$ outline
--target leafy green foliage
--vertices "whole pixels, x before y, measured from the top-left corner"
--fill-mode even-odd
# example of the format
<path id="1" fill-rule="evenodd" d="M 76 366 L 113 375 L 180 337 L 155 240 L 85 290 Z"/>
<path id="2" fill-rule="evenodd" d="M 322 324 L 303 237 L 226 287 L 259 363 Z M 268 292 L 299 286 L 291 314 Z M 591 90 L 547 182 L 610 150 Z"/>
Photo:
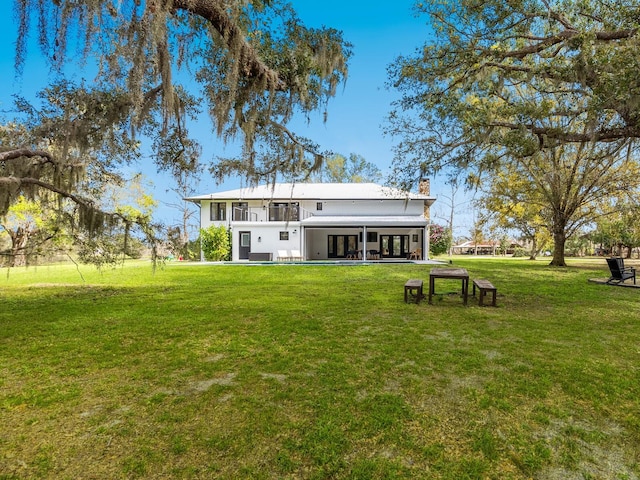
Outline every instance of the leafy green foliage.
<path id="1" fill-rule="evenodd" d="M 377 183 L 381 181 L 382 177 L 382 173 L 376 165 L 366 161 L 362 156 L 355 154 L 350 154 L 348 158 L 338 154 L 325 158 L 320 169 L 311 175 L 312 181 L 317 182 L 340 183 L 363 183 L 370 182 Z"/>
<path id="2" fill-rule="evenodd" d="M 229 238 L 229 232 L 224 225 L 217 226 L 211 225 L 210 227 L 200 230 L 200 238 L 202 251 L 206 260 L 209 261 L 220 261 L 229 259 L 231 252 L 231 246 Z"/>
<path id="3" fill-rule="evenodd" d="M 415 57 L 401 57 L 390 69 L 392 83 L 403 94 L 390 116 L 389 133 L 403 136 L 394 160 L 394 178 L 401 187 L 410 188 L 420 177 L 443 170 L 464 171 L 470 187 L 489 186 L 502 171 L 520 182 L 500 191 L 503 199 L 510 194 L 519 195 L 520 200 L 505 200 L 505 209 L 518 204 L 532 207 L 510 217 L 529 230 L 528 236 L 533 239 L 541 221 L 553 237 L 554 255 L 551 264 L 563 267 L 566 240 L 587 223 L 595 220 L 599 203 L 611 195 L 636 195 L 639 184 L 638 159 L 632 152 L 640 135 L 639 83 L 629 64 L 636 55 L 640 29 L 635 9 L 621 8 L 620 2 L 570 0 L 557 2 L 540 0 L 508 2 L 461 0 L 454 12 L 448 2 L 432 0 L 419 3 L 418 10 L 429 16 L 435 32 L 434 38 Z M 533 207 L 539 208 L 537 219 Z"/>
<path id="4" fill-rule="evenodd" d="M 599 244 L 600 248 L 609 253 L 622 256 L 631 256 L 631 253 L 634 248 L 640 246 L 640 208 L 635 204 L 628 202 L 619 202 L 615 203 L 615 199 L 611 199 L 606 209 L 612 213 L 598 218 L 595 231 L 590 234 L 591 240 Z"/>
<path id="5" fill-rule="evenodd" d="M 40 49 L 59 75 L 64 71 L 63 67 L 76 60 L 96 59 L 100 67 L 95 83 L 101 88 L 111 88 L 124 93 L 119 114 L 135 127 L 152 120 L 160 124 L 167 135 L 155 143 L 158 147 L 169 142 L 169 149 L 159 148 L 160 162 L 167 170 L 179 169 L 190 164 L 190 142 L 185 126 L 186 111 L 200 104 L 208 105 L 214 133 L 224 139 L 243 137 L 242 159 L 220 159 L 215 171 L 217 176 L 241 173 L 253 180 L 263 177 L 272 177 L 276 172 L 295 173 L 315 164 L 321 154 L 310 141 L 299 137 L 285 127 L 294 114 L 324 109 L 327 101 L 346 78 L 351 45 L 343 39 L 341 32 L 330 28 L 313 29 L 305 27 L 289 4 L 282 0 L 261 1 L 184 0 L 140 2 L 136 0 L 95 0 L 69 1 L 14 0 L 19 28 L 16 50 L 16 67 L 19 73 L 27 55 L 29 29 L 37 28 Z M 183 71 L 194 80 L 191 92 L 198 99 L 193 101 L 175 81 Z M 31 21 L 31 15 L 37 16 L 37 24 Z M 173 158 L 172 152 L 180 152 L 179 157 Z"/>
<path id="6" fill-rule="evenodd" d="M 390 68 L 390 82 L 404 94 L 392 113 L 390 130 L 405 137 L 398 150 L 398 161 L 402 165 L 413 163 L 428 173 L 450 165 L 465 166 L 481 170 L 488 168 L 506 152 L 513 156 L 528 156 L 542 148 L 552 148 L 563 143 L 615 142 L 625 144 L 640 136 L 638 125 L 638 79 L 632 69 L 638 37 L 638 19 L 634 7 L 624 8 L 621 2 L 571 0 L 552 2 L 542 0 L 505 2 L 494 0 L 483 2 L 461 0 L 453 11 L 448 2 L 429 0 L 418 4 L 417 11 L 428 15 L 435 35 L 415 57 L 400 57 Z"/>
<path id="7" fill-rule="evenodd" d="M 222 159 L 213 167 L 215 178 L 243 174 L 252 182 L 265 178 L 274 179 L 278 172 L 301 175 L 321 163 L 323 154 L 311 142 L 286 129 L 293 115 L 323 108 L 346 77 L 351 46 L 335 28 L 311 29 L 304 27 L 289 4 L 281 1 L 174 0 L 170 2 L 126 0 L 92 0 L 70 1 L 13 0 L 19 30 L 16 45 L 16 72 L 20 75 L 26 58 L 30 29 L 37 30 L 38 45 L 56 75 L 56 81 L 39 94 L 39 106 L 18 98 L 19 117 L 0 128 L 0 218 L 20 195 L 59 206 L 60 217 L 82 232 L 88 243 L 81 250 L 83 259 L 114 258 L 110 243 L 95 235 L 137 229 L 155 254 L 159 227 L 150 223 L 150 217 L 125 210 L 107 211 L 101 203 L 104 185 L 125 185 L 134 163 L 140 160 L 141 136 L 150 141 L 157 169 L 171 173 L 177 180 L 199 170 L 200 148 L 185 126 L 208 103 L 215 134 L 226 140 L 240 136 L 244 137 L 243 159 Z M 91 89 L 65 80 L 65 66 L 76 60 L 81 71 L 89 59 L 99 67 Z M 195 95 L 173 82 L 180 70 L 192 75 Z"/>
<path id="8" fill-rule="evenodd" d="M 9 238 L 9 247 L 4 251 L 0 250 L 3 257 L 1 263 L 10 266 L 26 265 L 39 256 L 45 256 L 57 248 L 56 238 L 59 228 L 56 221 L 57 215 L 55 211 L 42 203 L 27 200 L 24 196 L 20 196 L 17 202 L 10 207 L 6 215 L 0 218 L 0 239 Z"/>

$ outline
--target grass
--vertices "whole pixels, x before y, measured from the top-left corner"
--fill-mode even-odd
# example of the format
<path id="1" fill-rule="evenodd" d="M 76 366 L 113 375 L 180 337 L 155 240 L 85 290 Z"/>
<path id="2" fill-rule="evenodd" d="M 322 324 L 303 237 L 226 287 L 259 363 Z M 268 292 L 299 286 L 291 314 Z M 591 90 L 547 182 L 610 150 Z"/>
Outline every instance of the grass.
<path id="1" fill-rule="evenodd" d="M 570 267 L 550 269 L 543 261 L 457 258 L 453 264 L 467 268 L 473 277 L 489 278 L 498 289 L 498 308 L 461 305 L 457 283 L 439 282 L 434 304 L 403 304 L 403 285 L 407 278 L 428 278 L 429 265 L 314 266 L 206 266 L 170 265 L 152 274 L 150 266 L 138 263 L 102 273 L 82 268 L 84 282 L 74 267 L 60 266 L 14 269 L 0 281 L 0 479 L 152 478 L 455 479 L 638 479 L 640 470 L 640 290 L 589 284 L 588 278 L 608 276 L 605 260 L 570 260 Z"/>

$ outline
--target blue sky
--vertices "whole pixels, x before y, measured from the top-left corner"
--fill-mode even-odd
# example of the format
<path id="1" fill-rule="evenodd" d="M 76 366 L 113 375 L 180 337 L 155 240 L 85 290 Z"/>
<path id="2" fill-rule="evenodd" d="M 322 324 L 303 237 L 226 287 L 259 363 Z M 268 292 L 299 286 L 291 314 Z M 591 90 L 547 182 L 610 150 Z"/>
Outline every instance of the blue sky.
<path id="1" fill-rule="evenodd" d="M 413 10 L 414 0 L 398 0 L 394 2 L 378 0 L 325 0 L 319 3 L 306 0 L 293 0 L 292 3 L 303 23 L 311 27 L 329 26 L 343 31 L 344 38 L 354 45 L 349 77 L 346 84 L 329 103 L 327 121 L 323 123 L 322 112 L 312 116 L 310 126 L 302 121 L 294 123 L 293 128 L 296 132 L 312 139 L 324 150 L 330 150 L 347 156 L 352 153 L 362 156 L 386 173 L 392 162 L 394 140 L 382 135 L 382 126 L 396 94 L 386 89 L 387 67 L 400 55 L 413 54 L 430 36 L 426 17 L 415 17 Z M 3 74 L 2 89 L 0 93 L 0 109 L 7 109 L 11 103 L 11 95 L 19 94 L 28 98 L 48 84 L 48 71 L 36 49 L 30 50 L 23 77 L 16 83 L 13 69 L 16 26 L 13 14 L 13 0 L 2 0 L 0 7 L 0 65 Z M 210 132 L 210 124 L 191 128 L 203 146 L 203 162 L 208 163 L 214 156 L 224 154 L 224 146 Z M 154 198 L 166 202 L 176 202 L 176 196 L 166 193 L 167 180 L 148 168 L 146 174 L 155 184 Z M 218 187 L 212 179 L 204 177 L 197 189 L 202 194 L 239 186 L 242 180 L 233 178 Z M 433 206 L 434 222 L 443 223 L 438 217 L 449 217 L 443 199 Z M 448 187 L 441 185 L 443 179 L 432 179 L 432 193 L 437 196 L 450 194 Z M 159 209 L 160 218 L 170 223 L 178 217 L 178 212 L 163 207 Z M 466 234 L 470 227 L 469 220 L 457 220 L 456 235 Z"/>

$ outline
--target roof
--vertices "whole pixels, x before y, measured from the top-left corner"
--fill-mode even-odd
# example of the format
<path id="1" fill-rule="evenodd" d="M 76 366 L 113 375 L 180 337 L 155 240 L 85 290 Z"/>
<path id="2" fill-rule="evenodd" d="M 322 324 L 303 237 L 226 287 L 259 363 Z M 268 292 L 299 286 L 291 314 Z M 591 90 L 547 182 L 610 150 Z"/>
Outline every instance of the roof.
<path id="1" fill-rule="evenodd" d="M 373 183 L 278 183 L 271 185 L 255 186 L 190 197 L 185 200 L 197 202 L 204 200 L 292 200 L 372 200 L 397 199 L 422 200 L 432 204 L 436 197 L 403 191 Z"/>
<path id="2" fill-rule="evenodd" d="M 418 215 L 416 216 L 312 216 L 302 220 L 301 224 L 306 227 L 343 226 L 356 226 L 379 227 L 389 226 L 422 227 L 426 226 L 429 222 L 422 216 Z"/>

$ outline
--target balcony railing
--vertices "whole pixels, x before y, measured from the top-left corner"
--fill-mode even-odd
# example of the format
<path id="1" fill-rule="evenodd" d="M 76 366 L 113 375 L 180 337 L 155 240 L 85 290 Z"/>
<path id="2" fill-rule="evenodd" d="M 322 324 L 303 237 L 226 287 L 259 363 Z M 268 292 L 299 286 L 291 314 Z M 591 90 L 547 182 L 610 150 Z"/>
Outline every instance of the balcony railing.
<path id="1" fill-rule="evenodd" d="M 269 205 L 269 221 L 277 221 L 281 222 L 292 221 L 299 221 L 299 206 L 295 205 Z"/>
<path id="2" fill-rule="evenodd" d="M 231 216 L 232 222 L 296 222 L 313 216 L 313 213 L 297 205 L 272 205 L 261 207 L 233 207 Z"/>

